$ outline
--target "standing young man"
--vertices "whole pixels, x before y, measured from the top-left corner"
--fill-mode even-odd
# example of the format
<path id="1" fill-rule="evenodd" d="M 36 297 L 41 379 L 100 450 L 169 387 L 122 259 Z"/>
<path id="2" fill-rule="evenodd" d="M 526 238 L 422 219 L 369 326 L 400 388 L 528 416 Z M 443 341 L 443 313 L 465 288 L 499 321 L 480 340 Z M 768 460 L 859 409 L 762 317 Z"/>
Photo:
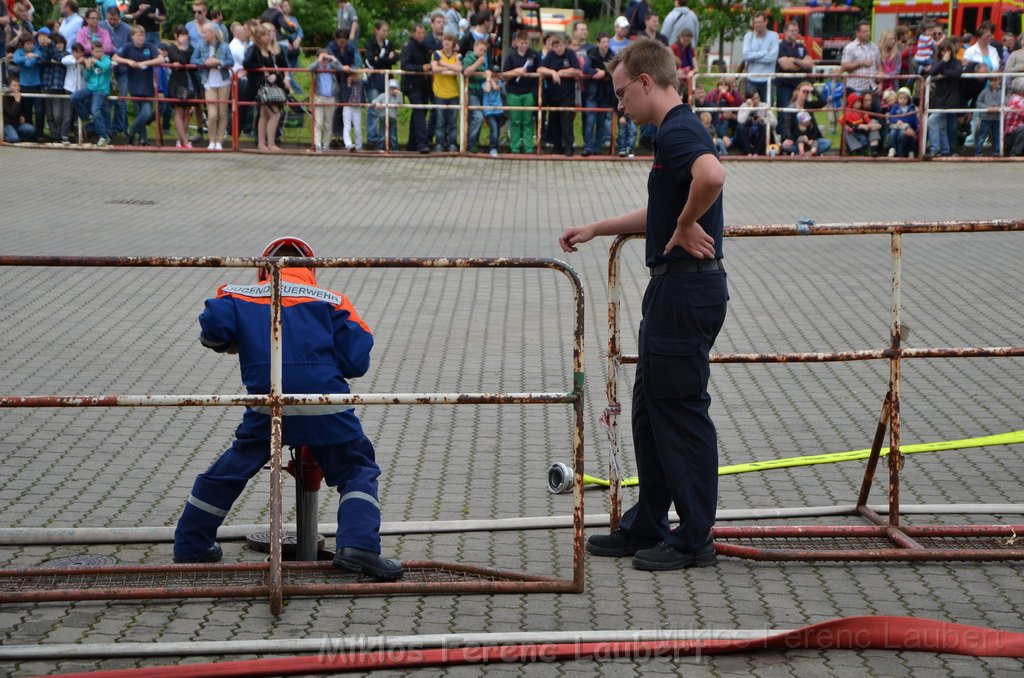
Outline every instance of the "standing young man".
<path id="1" fill-rule="evenodd" d="M 641 38 L 615 56 L 609 67 L 620 110 L 640 124 L 658 124 L 654 159 L 649 177 L 647 206 L 629 213 L 565 230 L 558 243 L 568 253 L 597 236 L 646 232 L 646 261 L 652 277 L 645 294 L 639 334 L 639 358 L 634 385 L 632 418 L 634 446 L 640 485 L 639 501 L 622 516 L 619 529 L 608 535 L 590 536 L 586 549 L 593 555 L 615 557 L 633 556 L 633 567 L 643 570 L 669 570 L 712 565 L 717 561 L 711 533 L 717 505 L 717 437 L 709 412 L 709 353 L 725 319 L 728 294 L 722 256 L 724 172 L 713 142 L 690 107 L 682 103 L 676 90 L 676 67 L 670 50 L 656 41 Z M 674 504 L 681 524 L 670 532 L 667 511 Z"/>

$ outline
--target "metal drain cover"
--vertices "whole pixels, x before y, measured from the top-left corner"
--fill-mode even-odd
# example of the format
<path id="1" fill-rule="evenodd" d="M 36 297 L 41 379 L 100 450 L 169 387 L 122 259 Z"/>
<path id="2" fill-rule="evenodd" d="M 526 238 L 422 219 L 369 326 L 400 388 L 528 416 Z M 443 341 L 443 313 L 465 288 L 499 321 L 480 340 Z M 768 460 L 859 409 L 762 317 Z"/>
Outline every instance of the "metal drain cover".
<path id="1" fill-rule="evenodd" d="M 247 544 L 251 549 L 266 553 L 270 552 L 270 532 L 261 532 L 247 535 L 246 540 Z M 282 555 L 294 555 L 297 544 L 297 533 L 293 531 L 285 531 L 283 535 L 282 544 Z M 326 541 L 323 535 L 317 534 L 317 547 L 318 551 L 324 548 Z"/>
<path id="2" fill-rule="evenodd" d="M 83 554 L 78 554 L 45 561 L 39 567 L 49 568 L 90 567 L 106 566 L 116 564 L 117 560 L 114 556 L 105 555 Z"/>

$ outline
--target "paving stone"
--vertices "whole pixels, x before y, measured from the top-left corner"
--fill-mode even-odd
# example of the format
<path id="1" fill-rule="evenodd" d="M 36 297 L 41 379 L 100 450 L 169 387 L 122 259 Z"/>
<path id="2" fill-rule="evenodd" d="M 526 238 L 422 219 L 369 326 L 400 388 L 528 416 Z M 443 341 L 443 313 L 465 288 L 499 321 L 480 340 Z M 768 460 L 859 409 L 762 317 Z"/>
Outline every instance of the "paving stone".
<path id="1" fill-rule="evenodd" d="M 606 369 L 606 243 L 590 243 L 571 256 L 560 252 L 555 239 L 563 228 L 642 206 L 646 163 L 485 162 L 473 159 L 322 158 L 313 174 L 307 158 L 70 152 L 3 148 L 4 186 L 11 195 L 38 196 L 40 176 L 67 176 L 60 201 L 10 201 L 0 226 L 4 254 L 149 255 L 252 255 L 285 231 L 305 236 L 325 256 L 511 256 L 564 258 L 581 275 L 585 296 L 587 472 L 604 473 L 610 448 L 600 426 Z M 909 614 L 1024 631 L 1018 564 L 815 565 L 722 561 L 712 570 L 647 576 L 620 560 L 586 558 L 585 594 L 290 600 L 280 621 L 270 617 L 266 600 L 4 605 L 4 645 L 109 640 L 139 642 L 599 628 L 785 628 L 859 614 Z M 252 280 L 251 270 L 4 268 L 0 382 L 5 393 L 239 393 L 238 363 L 203 350 L 194 339 L 200 303 L 222 283 Z M 560 275 L 545 271 L 359 270 L 320 270 L 321 283 L 344 291 L 374 328 L 377 343 L 370 372 L 354 384 L 357 392 L 566 391 L 570 382 L 571 294 Z M 238 408 L 0 410 L 0 450 L 6 463 L 0 483 L 0 524 L 11 526 L 173 526 L 193 480 L 230 443 Z M 381 461 L 385 521 L 570 515 L 572 498 L 546 492 L 546 467 L 572 458 L 568 407 L 366 406 L 359 413 Z M 839 237 L 731 239 L 725 244 L 732 300 L 716 351 L 840 350 L 885 347 L 889 323 L 889 238 Z M 1005 192 L 1020 181 L 1018 164 L 730 163 L 725 197 L 727 223 L 770 223 L 997 218 L 1019 218 L 1019 207 Z M 714 365 L 711 388 L 723 462 L 734 463 L 868 447 L 889 376 L 884 362 L 823 365 Z M 1019 345 L 1024 306 L 1020 234 L 905 236 L 902 305 L 911 347 Z M 496 675 L 896 675 L 1017 675 L 1024 663 L 908 652 L 800 652 L 713 657 L 491 666 Z M 1019 429 L 1024 365 L 1019 359 L 904 361 L 901 407 L 904 443 L 948 440 Z M 907 455 L 903 475 L 904 501 L 917 503 L 1017 502 L 1024 474 L 1014 447 Z M 406 558 L 432 558 L 570 576 L 570 542 L 564 530 L 385 537 L 384 550 Z M 720 482 L 721 508 L 849 504 L 855 500 L 863 466 L 849 463 L 726 476 Z M 167 563 L 171 547 L 157 546 L 0 547 L 0 562 L 11 568 L 75 553 L 114 554 L 125 563 Z M 623 250 L 622 300 L 623 346 L 631 350 L 645 282 L 641 244 Z M 0 663 L 0 673 L 16 676 L 200 661 L 193 659 Z M 228 522 L 266 522 L 269 477 L 262 473 L 239 498 Z M 108 205 L 110 175 L 132 176 L 132 187 L 155 205 Z M 623 471 L 634 471 L 629 435 L 630 368 L 625 367 L 620 388 Z M 1020 523 L 1020 516 L 944 516 L 940 522 Z M 226 560 L 252 563 L 263 557 L 226 542 Z M 587 513 L 607 511 L 606 493 L 587 491 Z M 887 481 L 882 468 L 872 489 L 872 502 L 884 502 Z M 320 520 L 333 519 L 335 495 L 323 492 Z M 807 519 L 806 524 L 862 524 L 853 519 Z M 469 199 L 468 188 L 491 187 L 487 199 Z M 447 671 L 447 675 L 480 675 L 475 666 Z"/>

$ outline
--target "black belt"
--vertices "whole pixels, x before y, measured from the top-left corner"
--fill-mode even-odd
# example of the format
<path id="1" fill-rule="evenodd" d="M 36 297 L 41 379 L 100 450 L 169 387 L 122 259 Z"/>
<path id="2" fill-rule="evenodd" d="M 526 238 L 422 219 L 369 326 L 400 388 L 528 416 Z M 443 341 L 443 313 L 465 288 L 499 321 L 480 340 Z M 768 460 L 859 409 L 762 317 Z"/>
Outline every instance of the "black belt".
<path id="1" fill-rule="evenodd" d="M 697 273 L 724 270 L 724 266 L 721 259 L 701 260 L 689 259 L 662 263 L 650 267 L 650 275 L 653 277 L 664 275 L 670 273 Z"/>

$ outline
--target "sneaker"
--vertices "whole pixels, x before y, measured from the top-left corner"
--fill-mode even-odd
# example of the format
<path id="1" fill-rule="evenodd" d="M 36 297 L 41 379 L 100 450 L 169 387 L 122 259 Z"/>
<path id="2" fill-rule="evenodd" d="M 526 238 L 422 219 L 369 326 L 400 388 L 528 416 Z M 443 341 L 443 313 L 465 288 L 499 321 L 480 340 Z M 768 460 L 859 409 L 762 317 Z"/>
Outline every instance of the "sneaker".
<path id="1" fill-rule="evenodd" d="M 61 138 L 61 144 L 65 146 L 69 146 L 71 142 L 69 137 L 68 136 L 64 136 L 62 137 Z"/>
<path id="2" fill-rule="evenodd" d="M 439 144 L 435 146 L 434 151 L 439 153 L 444 151 L 443 147 Z"/>
<path id="3" fill-rule="evenodd" d="M 636 157 L 634 152 L 633 151 L 629 151 L 627 154 L 627 158 L 634 158 Z"/>
<path id="4" fill-rule="evenodd" d="M 627 151 L 625 150 L 619 150 L 618 153 L 618 157 L 623 158 L 627 156 Z"/>
<path id="5" fill-rule="evenodd" d="M 209 548 L 196 557 L 189 558 L 176 555 L 173 556 L 173 563 L 215 563 L 222 559 L 223 553 L 220 545 L 215 542 L 213 546 Z"/>
<path id="6" fill-rule="evenodd" d="M 594 535 L 588 538 L 586 545 L 586 551 L 592 555 L 607 557 L 623 557 L 632 556 L 641 550 L 649 548 L 659 543 L 657 539 L 632 537 L 622 529 L 616 529 L 609 534 L 599 535 Z"/>
<path id="7" fill-rule="evenodd" d="M 315 152 L 318 153 L 323 153 L 324 149 L 323 145 L 319 144 L 315 144 Z"/>
<path id="8" fill-rule="evenodd" d="M 714 544 L 709 544 L 695 553 L 687 553 L 679 551 L 664 542 L 660 542 L 656 546 L 636 552 L 631 563 L 635 569 L 649 571 L 662 571 L 711 566 L 717 564 L 717 559 Z"/>
<path id="9" fill-rule="evenodd" d="M 915 157 L 915 152 L 911 151 L 908 154 L 908 158 L 910 159 L 914 159 Z"/>
<path id="10" fill-rule="evenodd" d="M 457 153 L 459 151 L 458 146 L 453 144 L 449 146 L 449 152 Z"/>
<path id="11" fill-rule="evenodd" d="M 896 153 L 896 149 L 891 147 L 888 151 L 888 157 L 895 157 Z"/>
<path id="12" fill-rule="evenodd" d="M 380 581 L 396 581 L 402 578 L 404 571 L 400 561 L 392 559 L 387 559 L 372 551 L 350 547 L 343 547 L 333 557 L 333 565 L 340 569 L 358 574 L 363 574 Z"/>
<path id="13" fill-rule="evenodd" d="M 111 140 L 107 137 L 100 137 L 96 143 L 97 148 L 104 148 L 108 146 Z"/>
<path id="14" fill-rule="evenodd" d="M 498 150 L 496 149 L 490 149 L 489 153 L 490 157 L 498 157 Z"/>

